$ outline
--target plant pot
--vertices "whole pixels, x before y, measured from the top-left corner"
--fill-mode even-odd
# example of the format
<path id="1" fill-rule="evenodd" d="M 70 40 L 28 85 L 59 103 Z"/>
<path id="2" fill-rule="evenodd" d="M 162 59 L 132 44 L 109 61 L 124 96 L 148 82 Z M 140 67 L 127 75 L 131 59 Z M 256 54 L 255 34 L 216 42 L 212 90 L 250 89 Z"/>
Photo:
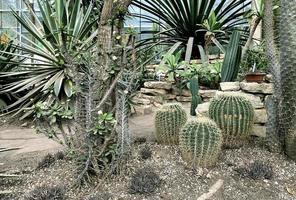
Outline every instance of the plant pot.
<path id="1" fill-rule="evenodd" d="M 249 73 L 245 75 L 245 78 L 247 82 L 255 82 L 260 83 L 264 82 L 266 74 L 267 73 L 263 73 L 255 72 L 253 73 Z"/>

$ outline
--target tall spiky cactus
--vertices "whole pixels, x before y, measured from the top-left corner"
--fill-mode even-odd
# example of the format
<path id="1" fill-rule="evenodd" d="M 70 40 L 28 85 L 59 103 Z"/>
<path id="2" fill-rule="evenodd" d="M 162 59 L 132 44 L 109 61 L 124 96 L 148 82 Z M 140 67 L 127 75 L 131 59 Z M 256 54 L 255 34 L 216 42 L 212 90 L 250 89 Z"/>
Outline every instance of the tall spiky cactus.
<path id="1" fill-rule="evenodd" d="M 192 97 L 190 112 L 191 117 L 192 116 L 196 116 L 196 109 L 198 105 L 198 104 L 202 102 L 201 98 L 199 94 L 199 87 L 198 78 L 195 78 L 195 77 L 191 79 L 189 83 L 190 83 L 190 89 Z"/>
<path id="2" fill-rule="evenodd" d="M 282 97 L 280 113 L 280 129 L 281 135 L 285 135 L 285 151 L 287 155 L 291 158 L 296 161 L 296 81 L 296 49 L 295 51 L 296 43 L 296 0 L 281 0 L 281 10 L 280 33 L 280 45 L 281 77 Z"/>
<path id="3" fill-rule="evenodd" d="M 250 101 L 242 96 L 226 95 L 222 95 L 215 98 L 211 101 L 209 109 L 209 115 L 218 125 L 221 129 L 223 134 L 223 144 L 227 147 L 236 147 L 240 146 L 245 143 L 246 143 L 250 135 L 250 131 L 251 131 L 254 119 L 254 109 Z"/>
<path id="4" fill-rule="evenodd" d="M 280 67 L 281 69 L 280 62 L 277 47 L 275 42 L 274 23 L 274 9 L 273 11 L 274 5 L 273 6 L 274 0 L 265 0 L 264 4 L 264 30 L 266 49 L 266 53 L 268 60 L 268 66 L 269 70 L 273 76 L 274 82 L 274 91 L 273 95 L 266 98 L 265 104 L 267 111 L 268 117 L 268 121 L 266 125 L 267 129 L 266 138 L 266 144 L 269 150 L 273 152 L 277 152 L 278 153 L 282 151 L 283 145 L 283 138 L 280 134 L 279 127 L 279 113 L 280 109 L 278 107 L 281 97 L 281 88 Z"/>
<path id="5" fill-rule="evenodd" d="M 185 124 L 187 120 L 187 116 L 185 111 L 181 105 L 179 104 L 173 103 L 175 104 L 166 104 L 161 107 L 158 111 L 156 111 L 155 119 L 156 137 L 157 141 L 162 144 L 178 144 L 179 134 L 181 127 Z"/>
<path id="6" fill-rule="evenodd" d="M 211 166 L 215 164 L 218 158 L 221 148 L 223 139 L 222 136 L 221 131 L 218 127 L 215 122 L 208 118 L 202 117 L 187 122 L 185 126 L 181 130 L 179 139 L 180 147 L 183 159 L 187 162 L 194 167 L 198 166 L 205 167 Z"/>

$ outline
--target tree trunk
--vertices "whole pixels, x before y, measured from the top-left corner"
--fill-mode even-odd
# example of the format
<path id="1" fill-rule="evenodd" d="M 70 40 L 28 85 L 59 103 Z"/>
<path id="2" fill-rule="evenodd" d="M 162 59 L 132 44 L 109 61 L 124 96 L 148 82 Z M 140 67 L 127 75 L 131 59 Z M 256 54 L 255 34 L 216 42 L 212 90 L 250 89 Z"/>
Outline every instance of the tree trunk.
<path id="1" fill-rule="evenodd" d="M 275 42 L 274 31 L 273 8 L 273 0 L 266 0 L 265 2 L 264 21 L 263 19 L 267 54 L 269 69 L 273 76 L 274 80 L 274 94 L 266 99 L 266 104 L 268 116 L 267 129 L 267 145 L 269 149 L 274 152 L 282 152 L 283 141 L 281 141 L 283 137 L 279 135 L 279 111 L 278 106 L 280 101 L 281 93 L 281 87 L 280 82 L 281 84 L 280 71 L 280 64 Z"/>
<path id="2" fill-rule="evenodd" d="M 281 0 L 281 8 L 280 33 L 280 52 L 281 70 L 282 92 L 282 99 L 280 117 L 280 130 L 283 136 L 285 134 L 285 151 L 287 155 L 291 158 L 296 161 L 296 80 L 296 53 L 295 49 L 296 45 L 296 0 Z"/>
<path id="3" fill-rule="evenodd" d="M 246 43 L 242 51 L 242 60 L 244 60 L 247 52 L 249 49 L 252 43 L 253 39 L 255 33 L 257 28 L 261 21 L 261 18 L 259 17 L 255 17 L 252 22 L 251 27 L 250 34 Z"/>

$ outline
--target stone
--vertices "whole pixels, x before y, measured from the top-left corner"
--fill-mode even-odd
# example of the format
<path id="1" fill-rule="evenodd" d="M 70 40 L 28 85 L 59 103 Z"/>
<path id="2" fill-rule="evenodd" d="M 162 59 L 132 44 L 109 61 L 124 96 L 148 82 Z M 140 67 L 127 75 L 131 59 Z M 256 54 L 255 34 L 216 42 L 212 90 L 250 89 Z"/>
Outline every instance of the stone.
<path id="1" fill-rule="evenodd" d="M 261 125 L 255 124 L 254 124 L 251 134 L 251 135 L 259 137 L 261 137 L 265 138 L 266 136 L 266 127 Z"/>
<path id="2" fill-rule="evenodd" d="M 208 112 L 210 104 L 210 102 L 204 102 L 206 103 L 202 103 L 197 106 L 196 111 L 197 113 L 204 116 L 208 116 Z"/>
<path id="3" fill-rule="evenodd" d="M 176 100 L 179 102 L 191 102 L 192 98 L 190 97 L 180 96 L 176 96 Z"/>
<path id="4" fill-rule="evenodd" d="M 171 100 L 176 99 L 176 96 L 178 95 L 172 94 L 168 94 L 164 96 L 164 99 L 167 100 Z"/>
<path id="5" fill-rule="evenodd" d="M 265 81 L 269 83 L 273 83 L 274 82 L 273 77 L 271 74 L 267 74 L 265 77 Z"/>
<path id="6" fill-rule="evenodd" d="M 255 112 L 255 116 L 254 123 L 263 124 L 267 123 L 268 117 L 267 118 L 267 113 L 266 109 L 256 109 Z"/>
<path id="7" fill-rule="evenodd" d="M 264 108 L 264 106 L 263 102 L 262 102 L 260 97 L 253 94 L 247 93 L 243 93 L 245 92 L 239 91 L 227 92 L 217 91 L 216 96 L 219 96 L 224 94 L 231 95 L 240 95 L 245 97 L 250 100 L 250 101 L 255 109 Z"/>
<path id="8" fill-rule="evenodd" d="M 151 102 L 149 99 L 145 99 L 136 97 L 134 97 L 132 101 L 136 104 L 148 105 L 152 103 Z"/>
<path id="9" fill-rule="evenodd" d="M 136 97 L 140 99 L 145 99 L 150 101 L 151 102 L 163 103 L 164 97 L 168 96 L 167 95 L 163 97 L 161 96 L 152 96 L 140 93 L 136 96 Z"/>
<path id="10" fill-rule="evenodd" d="M 181 90 L 175 86 L 172 87 L 173 91 L 172 89 L 172 94 L 180 96 L 184 96 L 189 97 L 191 96 L 191 94 L 190 90 L 186 89 L 183 89 Z"/>
<path id="11" fill-rule="evenodd" d="M 221 82 L 220 85 L 220 89 L 223 91 L 239 91 L 240 89 L 240 83 L 238 82 Z"/>
<path id="12" fill-rule="evenodd" d="M 133 113 L 137 115 L 147 115 L 153 113 L 153 106 L 151 105 L 139 105 L 141 106 L 135 105 L 137 106 L 133 106 L 134 110 L 134 111 Z"/>
<path id="13" fill-rule="evenodd" d="M 240 85 L 241 89 L 244 91 L 251 93 L 272 94 L 273 92 L 273 84 L 271 83 L 253 83 L 241 82 Z"/>
<path id="14" fill-rule="evenodd" d="M 199 90 L 199 92 L 202 98 L 211 98 L 215 97 L 217 90 Z"/>
<path id="15" fill-rule="evenodd" d="M 172 88 L 172 84 L 167 82 L 161 81 L 148 81 L 150 82 L 145 82 L 144 85 L 145 88 L 156 89 L 161 89 L 170 90 Z"/>
<path id="16" fill-rule="evenodd" d="M 161 95 L 166 95 L 167 93 L 167 91 L 163 89 L 153 89 L 145 88 L 141 88 L 140 92 L 144 94 L 148 94 L 156 96 Z"/>

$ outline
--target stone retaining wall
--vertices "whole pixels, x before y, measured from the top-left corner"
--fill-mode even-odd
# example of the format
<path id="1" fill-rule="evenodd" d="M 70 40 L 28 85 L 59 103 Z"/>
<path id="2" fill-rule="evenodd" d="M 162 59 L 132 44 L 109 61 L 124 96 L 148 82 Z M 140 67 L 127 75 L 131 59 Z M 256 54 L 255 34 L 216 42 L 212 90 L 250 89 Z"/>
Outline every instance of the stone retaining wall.
<path id="1" fill-rule="evenodd" d="M 218 96 L 225 93 L 238 94 L 245 96 L 251 101 L 255 109 L 255 122 L 252 135 L 262 137 L 266 137 L 266 129 L 265 125 L 267 122 L 267 113 L 265 107 L 265 99 L 273 93 L 273 85 L 271 81 L 267 81 L 263 83 L 231 82 L 220 83 L 220 90 L 209 90 L 205 88 L 201 87 L 200 92 L 203 102 L 197 107 L 197 112 L 202 115 L 208 115 L 209 101 L 218 94 Z M 174 86 L 170 83 L 161 81 L 152 81 L 144 83 L 144 87 L 137 93 L 133 100 L 137 104 L 134 108 L 134 113 L 138 115 L 142 115 L 149 114 L 153 113 L 155 109 L 161 106 L 162 104 L 172 102 L 179 102 L 186 105 L 190 104 L 191 100 L 191 94 L 189 90 L 185 89 L 181 91 Z"/>

